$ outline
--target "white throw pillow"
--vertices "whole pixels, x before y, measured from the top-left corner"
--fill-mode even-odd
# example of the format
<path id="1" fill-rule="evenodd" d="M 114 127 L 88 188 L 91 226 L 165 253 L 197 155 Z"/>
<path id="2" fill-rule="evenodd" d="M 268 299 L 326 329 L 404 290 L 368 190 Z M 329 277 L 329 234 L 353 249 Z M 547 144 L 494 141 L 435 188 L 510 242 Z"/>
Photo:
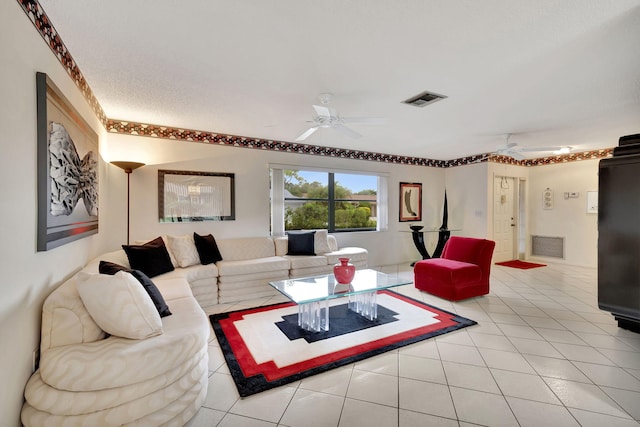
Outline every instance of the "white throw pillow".
<path id="1" fill-rule="evenodd" d="M 200 263 L 200 259 L 194 240 L 193 235 L 173 236 L 168 235 L 167 238 L 169 245 L 179 267 L 186 267 Z"/>
<path id="2" fill-rule="evenodd" d="M 314 252 L 317 254 L 322 254 L 332 252 L 328 242 L 328 230 L 324 229 L 325 230 L 316 230 L 314 240 Z"/>
<path id="3" fill-rule="evenodd" d="M 142 339 L 161 334 L 162 330 L 162 323 L 158 312 L 149 296 L 138 281 L 129 273 L 121 271 L 113 275 L 78 273 L 77 280 L 77 289 L 81 299 L 91 316 L 99 327 L 109 334 L 120 337 L 132 339 Z"/>

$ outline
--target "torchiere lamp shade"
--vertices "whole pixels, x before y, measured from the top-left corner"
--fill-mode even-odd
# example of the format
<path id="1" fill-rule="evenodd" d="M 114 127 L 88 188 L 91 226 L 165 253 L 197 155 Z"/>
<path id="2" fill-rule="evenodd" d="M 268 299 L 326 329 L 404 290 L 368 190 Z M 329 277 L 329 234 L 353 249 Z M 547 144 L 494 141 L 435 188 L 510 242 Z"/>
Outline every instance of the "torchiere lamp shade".
<path id="1" fill-rule="evenodd" d="M 125 161 L 112 161 L 110 163 L 124 170 L 126 174 L 130 174 L 133 170 L 146 165 L 144 163 Z"/>

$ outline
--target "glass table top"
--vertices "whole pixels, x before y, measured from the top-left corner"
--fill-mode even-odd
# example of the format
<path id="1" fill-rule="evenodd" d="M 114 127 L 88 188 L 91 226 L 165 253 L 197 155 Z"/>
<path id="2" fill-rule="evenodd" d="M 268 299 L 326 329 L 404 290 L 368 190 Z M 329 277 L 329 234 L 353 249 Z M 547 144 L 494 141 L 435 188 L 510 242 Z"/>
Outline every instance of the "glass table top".
<path id="1" fill-rule="evenodd" d="M 351 284 L 339 284 L 335 279 L 333 274 L 299 278 L 270 282 L 270 285 L 286 296 L 292 301 L 298 304 L 301 304 L 337 298 L 360 293 L 371 292 L 408 284 L 412 283 L 412 279 L 405 274 L 404 277 L 397 274 L 387 274 L 369 269 L 356 270 L 354 278 Z"/>

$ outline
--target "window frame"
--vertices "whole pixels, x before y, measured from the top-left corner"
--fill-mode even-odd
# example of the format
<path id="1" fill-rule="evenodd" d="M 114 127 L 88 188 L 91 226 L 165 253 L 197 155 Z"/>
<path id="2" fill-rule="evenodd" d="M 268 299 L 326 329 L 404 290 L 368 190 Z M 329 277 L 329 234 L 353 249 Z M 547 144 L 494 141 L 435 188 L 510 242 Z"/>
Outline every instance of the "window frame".
<path id="1" fill-rule="evenodd" d="M 285 235 L 289 230 L 285 230 L 286 201 L 321 202 L 328 203 L 327 230 L 331 233 L 339 233 L 385 231 L 388 227 L 387 174 L 378 172 L 329 169 L 296 165 L 270 165 L 271 179 L 271 227 L 272 235 Z M 335 198 L 335 174 L 364 175 L 377 178 L 376 189 L 376 227 L 350 228 L 335 228 L 335 205 L 340 202 L 353 203 L 354 200 L 339 198 Z M 327 175 L 327 181 L 328 191 L 327 198 L 286 198 L 284 191 L 284 170 L 319 172 Z M 281 219 L 277 213 L 281 211 Z"/>

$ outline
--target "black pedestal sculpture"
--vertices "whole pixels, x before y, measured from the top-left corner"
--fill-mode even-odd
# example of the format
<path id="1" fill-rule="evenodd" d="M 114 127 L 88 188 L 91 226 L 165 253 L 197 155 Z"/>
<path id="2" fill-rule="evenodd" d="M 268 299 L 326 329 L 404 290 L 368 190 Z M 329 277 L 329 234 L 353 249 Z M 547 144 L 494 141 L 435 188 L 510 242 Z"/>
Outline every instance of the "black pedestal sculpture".
<path id="1" fill-rule="evenodd" d="M 423 226 L 411 226 L 414 245 L 422 257 L 422 259 L 437 258 L 441 256 L 444 246 L 450 236 L 450 232 L 448 229 L 448 206 L 446 190 L 445 189 L 443 216 L 443 221 L 441 226 L 438 231 L 438 242 L 432 255 L 429 254 L 425 246 L 424 237 L 424 233 L 422 230 Z"/>
<path id="2" fill-rule="evenodd" d="M 445 191 L 444 200 L 443 217 L 443 221 L 441 226 L 439 230 L 439 236 L 437 245 L 434 251 L 433 257 L 440 257 L 444 248 L 445 243 L 449 239 L 450 235 L 450 231 L 448 229 L 448 207 L 446 189 Z"/>

